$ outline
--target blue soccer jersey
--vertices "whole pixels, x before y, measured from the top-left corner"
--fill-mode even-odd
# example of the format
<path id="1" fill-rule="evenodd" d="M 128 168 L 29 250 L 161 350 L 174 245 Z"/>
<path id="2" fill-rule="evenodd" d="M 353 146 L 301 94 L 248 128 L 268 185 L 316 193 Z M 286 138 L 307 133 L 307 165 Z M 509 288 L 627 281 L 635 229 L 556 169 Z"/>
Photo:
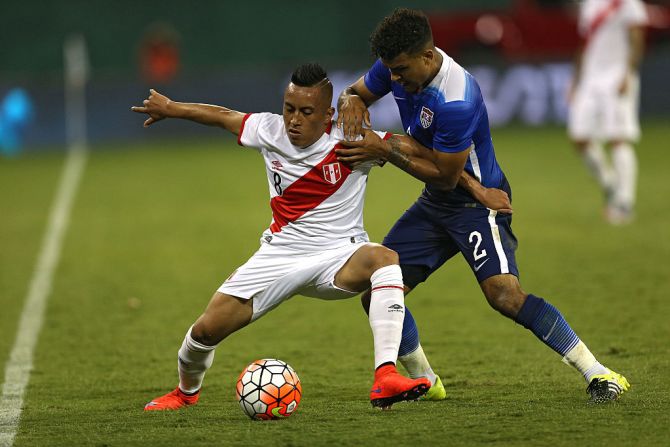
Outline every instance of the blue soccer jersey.
<path id="1" fill-rule="evenodd" d="M 398 107 L 405 132 L 426 147 L 443 152 L 460 152 L 474 146 L 465 165 L 465 170 L 487 187 L 501 188 L 507 185 L 502 171 L 496 159 L 490 132 L 487 112 L 481 92 L 476 80 L 450 57 L 438 49 L 443 57 L 442 65 L 438 73 L 428 86 L 417 94 L 408 93 L 397 83 L 391 81 L 390 71 L 379 59 L 365 75 L 364 80 L 367 87 L 372 93 L 380 97 L 392 92 Z M 427 184 L 425 194 L 429 199 L 452 204 L 471 203 L 475 201 L 468 192 L 459 187 L 447 193 Z"/>

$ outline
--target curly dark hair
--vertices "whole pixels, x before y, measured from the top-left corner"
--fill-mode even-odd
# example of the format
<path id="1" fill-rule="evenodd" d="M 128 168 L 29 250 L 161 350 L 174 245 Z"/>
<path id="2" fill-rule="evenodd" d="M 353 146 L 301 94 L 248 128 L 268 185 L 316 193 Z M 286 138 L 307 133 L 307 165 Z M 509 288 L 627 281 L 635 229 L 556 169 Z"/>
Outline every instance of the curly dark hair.
<path id="1" fill-rule="evenodd" d="M 402 53 L 414 54 L 421 50 L 430 42 L 432 42 L 432 31 L 427 18 L 423 12 L 405 8 L 396 8 L 392 14 L 384 18 L 377 26 L 370 37 L 371 50 L 375 56 L 387 60 L 393 59 Z"/>

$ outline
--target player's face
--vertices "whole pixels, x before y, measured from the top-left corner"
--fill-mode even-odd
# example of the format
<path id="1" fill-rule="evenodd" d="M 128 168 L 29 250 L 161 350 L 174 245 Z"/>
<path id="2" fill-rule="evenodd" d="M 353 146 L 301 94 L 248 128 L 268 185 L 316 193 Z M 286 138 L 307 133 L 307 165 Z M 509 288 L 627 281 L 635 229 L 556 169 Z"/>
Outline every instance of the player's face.
<path id="1" fill-rule="evenodd" d="M 290 83 L 285 91 L 283 110 L 283 115 L 286 131 L 291 144 L 303 148 L 309 146 L 318 140 L 324 133 L 331 122 L 334 111 L 330 104 L 330 99 L 324 87 L 303 87 Z"/>
<path id="2" fill-rule="evenodd" d="M 409 55 L 406 53 L 402 53 L 393 59 L 389 60 L 382 59 L 382 63 L 391 71 L 391 80 L 401 85 L 406 92 L 415 94 L 420 92 L 434 77 L 435 59 L 436 53 L 432 50 L 425 50 L 413 55 Z"/>

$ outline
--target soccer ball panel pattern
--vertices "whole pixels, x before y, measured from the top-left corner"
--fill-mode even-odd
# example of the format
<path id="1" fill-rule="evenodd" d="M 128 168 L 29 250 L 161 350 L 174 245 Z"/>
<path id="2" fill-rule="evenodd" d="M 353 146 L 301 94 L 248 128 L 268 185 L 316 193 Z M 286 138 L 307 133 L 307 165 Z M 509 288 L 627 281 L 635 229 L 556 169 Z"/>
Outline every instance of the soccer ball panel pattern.
<path id="1" fill-rule="evenodd" d="M 263 359 L 252 362 L 240 373 L 236 386 L 236 397 L 244 413 L 254 420 L 268 420 L 288 417 L 294 413 L 300 401 L 302 394 L 302 387 L 297 374 L 287 363 L 276 359 Z"/>

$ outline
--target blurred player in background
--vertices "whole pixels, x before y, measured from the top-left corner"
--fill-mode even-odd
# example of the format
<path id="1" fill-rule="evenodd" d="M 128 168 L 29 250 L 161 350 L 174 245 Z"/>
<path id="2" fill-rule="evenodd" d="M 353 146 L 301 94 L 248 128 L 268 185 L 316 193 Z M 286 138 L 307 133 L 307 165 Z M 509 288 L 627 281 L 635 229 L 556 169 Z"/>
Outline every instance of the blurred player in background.
<path id="1" fill-rule="evenodd" d="M 611 224 L 624 224 L 632 221 L 635 202 L 637 175 L 637 160 L 633 145 L 640 137 L 638 112 L 639 92 L 639 80 L 638 71 L 644 48 L 644 27 L 647 21 L 645 6 L 641 0 L 587 0 L 580 2 L 579 29 L 585 44 L 577 57 L 570 97 L 568 132 L 570 137 L 604 192 L 606 202 L 605 217 Z M 611 163 L 604 150 L 603 142 L 611 149 Z"/>
<path id="2" fill-rule="evenodd" d="M 489 304 L 497 311 L 527 328 L 544 343 L 562 356 L 564 361 L 582 373 L 588 384 L 587 390 L 594 402 L 614 400 L 630 386 L 625 378 L 600 364 L 571 328 L 557 308 L 538 296 L 528 294 L 521 289 L 515 257 L 517 242 L 511 227 L 512 215 L 488 208 L 462 187 L 464 170 L 487 188 L 499 188 L 511 195 L 511 189 L 496 159 L 490 132 L 486 108 L 478 85 L 473 77 L 433 43 L 429 22 L 422 12 L 406 9 L 398 9 L 378 24 L 370 39 L 373 51 L 379 58 L 367 73 L 340 95 L 338 123 L 350 141 L 363 132 L 363 140 L 343 142 L 351 149 L 338 149 L 339 159 L 348 162 L 362 162 L 372 159 L 386 160 L 426 183 L 425 189 L 413 206 L 399 219 L 382 243 L 399 254 L 405 287 L 408 292 L 425 280 L 445 262 L 460 252 L 471 267 Z M 416 322 L 406 308 L 399 358 L 412 377 L 428 377 L 434 385 L 426 396 L 435 400 L 443 399 L 445 394 L 440 378 L 434 373 L 421 347 Z M 361 127 L 364 122 L 369 125 L 368 106 L 392 91 L 406 132 L 414 138 L 418 147 L 400 146 L 393 140 L 384 140 L 374 133 Z M 431 160 L 436 169 L 425 169 L 423 159 Z"/>
<path id="3" fill-rule="evenodd" d="M 363 226 L 362 213 L 367 176 L 374 163 L 360 164 L 352 169 L 337 161 L 334 149 L 344 134 L 331 125 L 334 110 L 331 106 L 332 86 L 324 70 L 316 64 L 306 64 L 296 69 L 284 94 L 283 116 L 269 113 L 246 114 L 219 106 L 175 102 L 153 90 L 142 107 L 132 107 L 133 111 L 150 115 L 144 124 L 148 126 L 165 118 L 180 118 L 223 128 L 238 136 L 238 144 L 259 150 L 265 162 L 271 199 L 272 223 L 263 234 L 259 250 L 243 265 L 230 275 L 215 293 L 205 311 L 187 332 L 178 354 L 179 385 L 175 390 L 148 403 L 144 410 L 175 409 L 197 403 L 206 370 L 211 366 L 216 344 L 296 294 L 323 299 L 339 299 L 352 297 L 367 289 L 372 291 L 369 319 L 374 339 L 375 377 L 370 396 L 372 405 L 388 409 L 394 402 L 416 399 L 428 390 L 430 383 L 426 378 L 412 379 L 399 375 L 395 367 L 401 335 L 404 310 L 403 280 L 396 253 L 380 245 L 370 243 Z M 390 134 L 380 133 L 380 138 L 388 138 Z"/>

